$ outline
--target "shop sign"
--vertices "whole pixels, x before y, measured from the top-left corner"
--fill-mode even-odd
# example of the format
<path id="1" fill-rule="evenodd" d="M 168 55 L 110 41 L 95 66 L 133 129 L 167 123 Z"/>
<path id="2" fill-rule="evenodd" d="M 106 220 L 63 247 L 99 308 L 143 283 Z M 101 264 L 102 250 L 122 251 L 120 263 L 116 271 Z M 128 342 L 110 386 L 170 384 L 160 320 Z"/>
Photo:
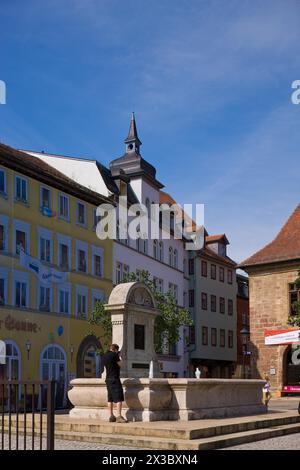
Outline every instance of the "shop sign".
<path id="1" fill-rule="evenodd" d="M 300 330 L 284 329 L 286 330 L 266 330 L 265 333 L 265 345 L 276 345 L 293 344 L 298 342 L 299 338 Z"/>
<path id="2" fill-rule="evenodd" d="M 6 330 L 13 331 L 13 330 L 18 331 L 22 331 L 27 332 L 36 333 L 41 330 L 37 323 L 31 322 L 27 320 L 20 320 L 15 318 L 10 315 L 8 315 L 4 320 L 0 320 L 0 329 L 5 328 Z"/>

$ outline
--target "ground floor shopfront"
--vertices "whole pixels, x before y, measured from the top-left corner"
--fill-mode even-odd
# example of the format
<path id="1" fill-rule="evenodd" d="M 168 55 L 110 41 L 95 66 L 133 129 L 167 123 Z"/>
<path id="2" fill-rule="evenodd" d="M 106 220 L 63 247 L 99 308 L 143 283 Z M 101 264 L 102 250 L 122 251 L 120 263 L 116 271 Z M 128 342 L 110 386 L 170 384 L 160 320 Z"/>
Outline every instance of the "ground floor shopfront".
<path id="1" fill-rule="evenodd" d="M 190 376 L 194 376 L 194 371 L 195 373 L 196 368 L 199 368 L 202 378 L 232 378 L 234 374 L 236 363 L 231 361 L 213 360 L 209 359 L 193 358 L 190 364 L 191 371 L 190 372 Z"/>
<path id="2" fill-rule="evenodd" d="M 76 377 L 100 377 L 100 358 L 98 351 L 101 345 L 96 336 L 101 336 L 101 331 L 99 327 L 93 327 L 95 337 L 89 334 L 89 323 L 85 320 L 27 310 L 19 310 L 0 308 L 0 339 L 6 343 L 6 364 L 0 366 L 0 378 L 11 380 L 41 380 L 56 379 L 56 406 L 61 408 L 67 405 L 67 392 L 70 380 Z"/>

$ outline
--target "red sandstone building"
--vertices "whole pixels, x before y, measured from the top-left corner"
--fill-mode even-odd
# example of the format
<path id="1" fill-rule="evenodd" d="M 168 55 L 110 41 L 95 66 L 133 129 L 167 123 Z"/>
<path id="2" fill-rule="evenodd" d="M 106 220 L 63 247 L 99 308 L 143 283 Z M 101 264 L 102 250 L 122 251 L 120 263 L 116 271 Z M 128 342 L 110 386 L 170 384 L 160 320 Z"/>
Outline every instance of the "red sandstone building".
<path id="1" fill-rule="evenodd" d="M 277 330 L 293 328 L 288 323 L 288 316 L 295 314 L 293 306 L 295 300 L 300 301 L 300 291 L 295 284 L 300 266 L 300 203 L 274 240 L 262 249 L 246 260 L 239 266 L 249 274 L 250 312 L 250 342 L 249 347 L 252 353 L 251 360 L 251 378 L 257 378 L 269 374 L 272 388 L 281 392 L 284 385 L 300 386 L 300 366 L 295 359 L 295 351 L 299 349 L 299 344 L 266 346 L 265 341 L 266 330 Z"/>

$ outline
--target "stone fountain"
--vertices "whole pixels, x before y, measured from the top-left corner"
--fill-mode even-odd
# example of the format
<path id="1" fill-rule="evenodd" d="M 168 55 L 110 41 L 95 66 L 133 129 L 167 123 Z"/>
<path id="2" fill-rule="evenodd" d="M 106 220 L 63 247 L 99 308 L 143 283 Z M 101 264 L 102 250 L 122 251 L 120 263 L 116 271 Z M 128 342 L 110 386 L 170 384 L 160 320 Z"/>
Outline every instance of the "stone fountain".
<path id="1" fill-rule="evenodd" d="M 123 385 L 125 398 L 124 411 L 128 420 L 137 421 L 180 420 L 187 420 L 206 418 L 216 418 L 264 413 L 267 407 L 262 403 L 262 388 L 265 382 L 261 380 L 207 379 L 188 379 L 184 378 L 166 379 L 160 377 L 159 368 L 153 342 L 155 318 L 159 315 L 153 294 L 145 284 L 138 282 L 118 284 L 111 292 L 106 309 L 111 314 L 112 322 L 112 342 L 117 343 L 120 347 L 123 364 L 121 371 L 121 380 Z M 68 393 L 69 398 L 74 407 L 70 412 L 70 417 L 100 419 L 107 420 L 107 395 L 105 379 L 76 379 L 71 381 L 71 388 Z M 153 378 L 149 378 L 149 367 L 152 360 L 153 367 Z"/>

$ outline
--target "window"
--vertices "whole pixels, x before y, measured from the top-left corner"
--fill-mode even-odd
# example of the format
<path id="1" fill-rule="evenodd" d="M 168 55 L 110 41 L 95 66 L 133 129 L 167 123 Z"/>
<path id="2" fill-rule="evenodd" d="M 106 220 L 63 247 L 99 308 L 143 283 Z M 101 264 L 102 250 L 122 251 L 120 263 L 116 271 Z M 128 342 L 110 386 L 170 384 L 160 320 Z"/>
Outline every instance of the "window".
<path id="1" fill-rule="evenodd" d="M 123 264 L 123 281 L 129 274 L 129 266 L 127 264 Z"/>
<path id="2" fill-rule="evenodd" d="M 95 230 L 97 226 L 97 225 L 101 219 L 101 216 L 97 216 L 97 208 L 93 208 L 93 229 Z"/>
<path id="3" fill-rule="evenodd" d="M 215 328 L 211 328 L 211 346 L 214 346 L 214 348 L 217 344 L 217 329 Z"/>
<path id="4" fill-rule="evenodd" d="M 39 309 L 42 311 L 50 312 L 51 292 L 51 288 L 49 287 L 40 286 L 40 292 Z"/>
<path id="5" fill-rule="evenodd" d="M 27 282 L 16 281 L 15 284 L 15 306 L 18 307 L 22 308 L 27 307 Z"/>
<path id="6" fill-rule="evenodd" d="M 6 172 L 4 170 L 0 169 L 0 193 L 5 194 L 6 194 Z"/>
<path id="7" fill-rule="evenodd" d="M 159 278 L 155 277 L 153 277 L 153 280 L 155 288 L 157 292 L 163 293 L 163 280 Z"/>
<path id="8" fill-rule="evenodd" d="M 219 280 L 220 282 L 224 282 L 224 269 L 223 267 L 219 267 Z"/>
<path id="9" fill-rule="evenodd" d="M 220 309 L 220 313 L 224 314 L 225 312 L 225 298 L 221 297 L 220 298 L 219 303 Z"/>
<path id="10" fill-rule="evenodd" d="M 141 279 L 141 270 L 137 269 L 136 270 L 136 277 L 137 281 L 140 281 Z"/>
<path id="11" fill-rule="evenodd" d="M 228 315 L 233 315 L 233 301 L 232 299 L 228 299 Z"/>
<path id="12" fill-rule="evenodd" d="M 79 248 L 78 253 L 78 271 L 85 272 L 87 271 L 86 256 L 86 252 L 84 250 L 80 250 Z"/>
<path id="13" fill-rule="evenodd" d="M 161 241 L 159 244 L 159 260 L 163 262 L 164 260 L 163 246 L 163 242 Z"/>
<path id="14" fill-rule="evenodd" d="M 187 292 L 184 291 L 183 294 L 183 304 L 184 308 L 187 308 L 188 307 L 187 302 Z"/>
<path id="15" fill-rule="evenodd" d="M 173 248 L 171 247 L 169 247 L 169 265 L 172 266 L 173 266 Z"/>
<path id="16" fill-rule="evenodd" d="M 88 247 L 87 243 L 76 240 L 77 262 L 77 270 L 81 272 L 86 273 L 88 272 Z"/>
<path id="17" fill-rule="evenodd" d="M 94 255 L 94 275 L 100 277 L 102 276 L 101 259 L 102 258 L 98 255 Z"/>
<path id="18" fill-rule="evenodd" d="M 41 207 L 42 211 L 45 209 L 51 210 L 51 192 L 48 188 L 42 187 L 41 188 L 40 196 L 41 198 L 40 204 L 41 202 Z"/>
<path id="19" fill-rule="evenodd" d="M 16 254 L 20 254 L 20 250 L 22 249 L 26 254 L 26 233 L 20 230 L 16 230 Z"/>
<path id="20" fill-rule="evenodd" d="M 194 290 L 189 290 L 189 307 L 194 307 Z"/>
<path id="21" fill-rule="evenodd" d="M 229 348 L 233 348 L 233 332 L 232 330 L 228 330 L 228 346 Z"/>
<path id="22" fill-rule="evenodd" d="M 101 302 L 105 300 L 105 293 L 101 290 L 96 289 L 92 289 L 92 300 L 93 308 L 94 308 L 97 302 Z"/>
<path id="23" fill-rule="evenodd" d="M 59 264 L 61 268 L 68 270 L 69 268 L 69 249 L 68 245 L 61 243 L 59 246 L 59 256 L 60 262 Z"/>
<path id="24" fill-rule="evenodd" d="M 211 279 L 216 280 L 216 265 L 212 264 L 211 265 Z"/>
<path id="25" fill-rule="evenodd" d="M 225 347 L 225 329 L 220 329 L 220 347 Z"/>
<path id="26" fill-rule="evenodd" d="M 191 344 L 195 344 L 195 326 L 193 325 L 189 327 L 189 343 Z"/>
<path id="27" fill-rule="evenodd" d="M 194 259 L 189 259 L 189 275 L 193 275 L 194 273 Z"/>
<path id="28" fill-rule="evenodd" d="M 5 296 L 5 280 L 2 278 L 0 278 L 0 306 L 3 305 L 1 306 L 5 305 L 6 301 Z"/>
<path id="29" fill-rule="evenodd" d="M 176 248 L 174 251 L 173 262 L 173 266 L 176 268 L 178 268 L 178 252 Z"/>
<path id="30" fill-rule="evenodd" d="M 172 283 L 169 283 L 169 290 L 173 295 L 175 298 L 177 302 L 178 300 L 178 286 Z"/>
<path id="31" fill-rule="evenodd" d="M 1 224 L 0 227 L 0 251 L 4 251 L 5 249 L 5 229 L 4 225 Z"/>
<path id="32" fill-rule="evenodd" d="M 294 315 L 297 314 L 297 303 L 300 302 L 300 289 L 297 288 L 296 283 L 295 285 L 294 283 L 289 285 L 289 294 L 290 308 L 290 312 L 289 310 L 290 315 Z"/>
<path id="33" fill-rule="evenodd" d="M 77 317 L 80 317 L 87 318 L 87 299 L 86 295 L 78 293 L 77 296 Z"/>
<path id="34" fill-rule="evenodd" d="M 51 240 L 40 237 L 40 260 L 45 262 L 49 262 L 50 264 L 51 258 Z"/>
<path id="35" fill-rule="evenodd" d="M 208 345 L 208 328 L 204 326 L 202 328 L 202 345 Z"/>
<path id="36" fill-rule="evenodd" d="M 217 300 L 216 302 L 216 297 L 215 295 L 211 295 L 211 310 L 212 312 L 216 312 L 217 306 L 216 307 Z"/>
<path id="37" fill-rule="evenodd" d="M 27 202 L 28 198 L 27 180 L 19 176 L 16 176 L 15 181 L 15 198 L 20 201 L 25 202 Z"/>
<path id="38" fill-rule="evenodd" d="M 186 278 L 187 276 L 187 261 L 185 258 L 183 261 L 183 273 Z"/>
<path id="39" fill-rule="evenodd" d="M 232 270 L 228 270 L 227 274 L 228 284 L 232 284 L 233 282 L 233 274 Z"/>
<path id="40" fill-rule="evenodd" d="M 201 296 L 201 306 L 203 310 L 207 310 L 207 295 L 206 293 L 202 293 Z"/>
<path id="41" fill-rule="evenodd" d="M 82 224 L 80 225 L 85 225 L 86 223 L 86 209 L 85 205 L 79 202 L 77 204 L 77 223 Z"/>
<path id="42" fill-rule="evenodd" d="M 207 262 L 205 261 L 201 261 L 201 273 L 203 277 L 207 277 Z"/>
<path id="43" fill-rule="evenodd" d="M 117 262 L 116 267 L 116 282 L 117 284 L 121 283 L 122 279 L 122 264 L 119 262 Z"/>
<path id="44" fill-rule="evenodd" d="M 69 204 L 69 197 L 62 194 L 60 194 L 59 197 L 59 216 L 64 219 L 69 220 L 70 215 Z"/>
<path id="45" fill-rule="evenodd" d="M 58 292 L 59 306 L 59 313 L 64 314 L 69 314 L 69 305 L 70 293 L 69 289 L 65 288 L 60 288 Z"/>
<path id="46" fill-rule="evenodd" d="M 156 260 L 158 257 L 158 244 L 157 240 L 154 240 L 153 243 L 153 256 Z"/>

